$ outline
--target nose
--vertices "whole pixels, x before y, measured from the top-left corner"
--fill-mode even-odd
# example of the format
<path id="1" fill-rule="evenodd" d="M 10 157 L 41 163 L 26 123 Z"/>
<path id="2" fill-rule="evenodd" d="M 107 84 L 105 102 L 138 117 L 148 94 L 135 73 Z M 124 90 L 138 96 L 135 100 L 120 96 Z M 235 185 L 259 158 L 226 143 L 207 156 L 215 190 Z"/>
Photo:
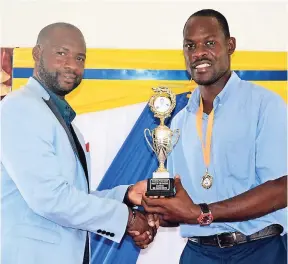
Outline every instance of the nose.
<path id="1" fill-rule="evenodd" d="M 192 58 L 195 60 L 196 60 L 204 58 L 208 56 L 208 52 L 206 47 L 203 45 L 197 45 L 197 46 L 194 50 L 192 54 Z"/>
<path id="2" fill-rule="evenodd" d="M 65 65 L 64 65 L 66 69 L 69 69 L 75 71 L 79 70 L 79 65 L 78 65 L 76 60 L 75 58 L 71 56 L 67 56 L 66 60 L 65 61 Z"/>

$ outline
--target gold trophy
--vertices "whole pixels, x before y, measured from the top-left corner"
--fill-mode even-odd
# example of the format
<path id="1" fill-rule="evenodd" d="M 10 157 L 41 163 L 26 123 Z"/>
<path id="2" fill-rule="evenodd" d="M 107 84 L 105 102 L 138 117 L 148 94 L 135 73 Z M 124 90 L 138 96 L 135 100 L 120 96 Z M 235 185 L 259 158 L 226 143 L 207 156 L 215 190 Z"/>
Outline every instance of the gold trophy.
<path id="1" fill-rule="evenodd" d="M 155 87 L 157 88 L 152 88 L 155 93 L 149 100 L 149 106 L 155 117 L 160 119 L 160 125 L 151 131 L 147 127 L 144 131 L 144 135 L 147 142 L 152 151 L 155 153 L 159 162 L 159 167 L 153 174 L 152 178 L 148 179 L 147 189 L 146 196 L 157 196 L 170 197 L 175 195 L 174 178 L 171 178 L 169 173 L 165 167 L 165 162 L 168 156 L 178 141 L 180 136 L 180 131 L 177 129 L 173 131 L 167 127 L 164 123 L 165 119 L 171 116 L 171 114 L 174 109 L 176 105 L 176 96 L 169 88 L 165 87 Z M 152 140 L 152 144 L 148 138 L 147 133 Z"/>

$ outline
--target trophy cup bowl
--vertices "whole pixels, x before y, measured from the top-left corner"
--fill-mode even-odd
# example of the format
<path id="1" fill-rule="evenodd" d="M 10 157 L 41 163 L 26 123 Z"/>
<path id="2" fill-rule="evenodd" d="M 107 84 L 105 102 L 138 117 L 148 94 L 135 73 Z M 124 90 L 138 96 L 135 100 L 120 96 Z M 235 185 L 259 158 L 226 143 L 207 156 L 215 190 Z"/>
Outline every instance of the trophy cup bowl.
<path id="1" fill-rule="evenodd" d="M 169 154 L 170 154 L 174 147 L 177 143 L 180 136 L 180 132 L 178 128 L 173 131 L 164 124 L 165 118 L 170 117 L 172 112 L 176 105 L 176 96 L 169 88 L 165 87 L 155 87 L 157 88 L 152 88 L 155 93 L 149 100 L 149 106 L 155 117 L 160 119 L 160 125 L 151 131 L 151 130 L 147 128 L 144 130 L 144 134 L 146 141 L 148 145 L 155 154 L 159 162 L 159 166 L 157 170 L 153 174 L 152 178 L 148 179 L 146 196 L 161 197 L 170 197 L 175 195 L 174 178 L 170 177 L 169 173 L 165 167 L 165 163 Z"/>
<path id="2" fill-rule="evenodd" d="M 148 180 L 146 196 L 159 196 L 170 197 L 175 195 L 174 186 L 174 179 L 170 177 L 168 170 L 165 167 L 165 162 L 168 156 L 178 141 L 180 136 L 180 131 L 177 129 L 173 131 L 164 125 L 160 125 L 150 132 L 149 128 L 144 130 L 144 134 L 146 141 L 148 145 L 155 154 L 159 162 L 159 166 L 157 170 L 153 173 L 153 177 Z M 149 135 L 152 140 L 152 145 L 148 137 Z"/>

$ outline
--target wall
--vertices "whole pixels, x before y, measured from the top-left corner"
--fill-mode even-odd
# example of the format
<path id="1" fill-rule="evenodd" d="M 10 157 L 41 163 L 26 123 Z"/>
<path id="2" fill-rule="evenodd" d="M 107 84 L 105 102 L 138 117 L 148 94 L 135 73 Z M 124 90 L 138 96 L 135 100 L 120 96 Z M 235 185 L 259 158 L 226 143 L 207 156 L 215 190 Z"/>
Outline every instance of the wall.
<path id="1" fill-rule="evenodd" d="M 152 48 L 169 49 L 180 49 L 182 45 L 182 28 L 189 15 L 202 8 L 214 8 L 220 11 L 227 17 L 231 30 L 231 34 L 237 38 L 237 50 L 259 50 L 282 51 L 286 50 L 288 41 L 286 29 L 288 19 L 285 1 L 253 1 L 227 1 L 223 2 L 215 1 L 210 2 L 204 1 L 185 1 L 173 0 L 149 1 L 92 0 L 7 0 L 1 4 L 1 46 L 11 46 L 30 47 L 34 45 L 38 31 L 47 24 L 58 21 L 70 22 L 80 27 L 86 38 L 88 47 L 121 48 L 139 48 L 148 49 Z"/>

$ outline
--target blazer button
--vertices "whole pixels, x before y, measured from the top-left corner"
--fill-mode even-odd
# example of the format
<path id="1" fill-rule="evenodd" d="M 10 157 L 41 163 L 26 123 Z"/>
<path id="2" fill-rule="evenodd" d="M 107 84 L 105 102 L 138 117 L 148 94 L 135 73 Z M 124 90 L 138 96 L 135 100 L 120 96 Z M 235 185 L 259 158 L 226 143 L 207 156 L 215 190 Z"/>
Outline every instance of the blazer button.
<path id="1" fill-rule="evenodd" d="M 104 230 L 100 233 L 105 234 L 106 234 L 106 231 Z"/>
<path id="2" fill-rule="evenodd" d="M 113 233 L 111 233 L 110 236 L 113 237 L 116 235 Z"/>
<path id="3" fill-rule="evenodd" d="M 102 231 L 103 230 L 99 229 L 98 228 L 97 233 L 102 233 Z"/>
<path id="4" fill-rule="evenodd" d="M 106 235 L 109 236 L 110 236 L 111 233 L 110 232 L 106 232 Z"/>

